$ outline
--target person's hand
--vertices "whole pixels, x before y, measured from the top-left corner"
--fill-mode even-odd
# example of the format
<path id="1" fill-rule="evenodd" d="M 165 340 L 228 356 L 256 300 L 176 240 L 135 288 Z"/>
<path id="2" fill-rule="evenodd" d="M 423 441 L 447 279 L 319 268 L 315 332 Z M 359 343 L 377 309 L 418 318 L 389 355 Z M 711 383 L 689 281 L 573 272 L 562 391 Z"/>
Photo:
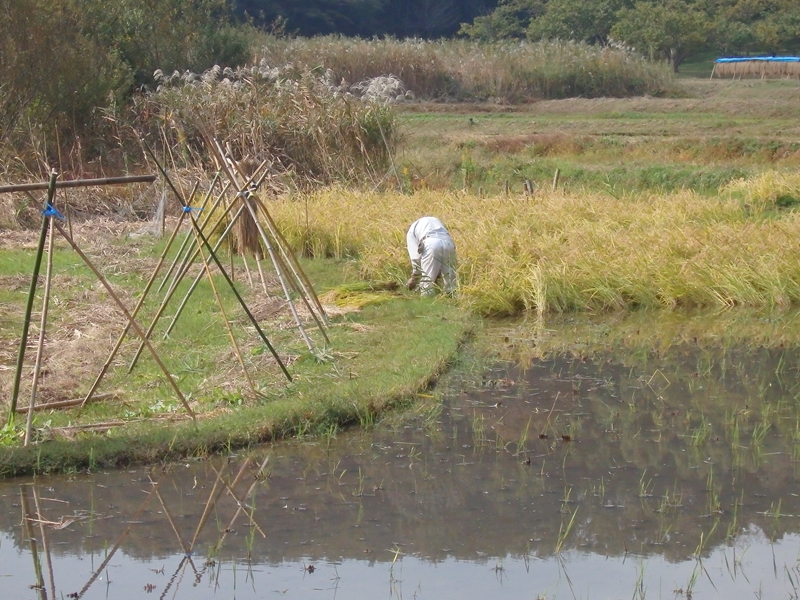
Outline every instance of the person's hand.
<path id="1" fill-rule="evenodd" d="M 413 290 L 416 289 L 418 282 L 418 278 L 411 276 L 413 277 L 409 278 L 406 284 L 406 288 L 409 290 Z"/>

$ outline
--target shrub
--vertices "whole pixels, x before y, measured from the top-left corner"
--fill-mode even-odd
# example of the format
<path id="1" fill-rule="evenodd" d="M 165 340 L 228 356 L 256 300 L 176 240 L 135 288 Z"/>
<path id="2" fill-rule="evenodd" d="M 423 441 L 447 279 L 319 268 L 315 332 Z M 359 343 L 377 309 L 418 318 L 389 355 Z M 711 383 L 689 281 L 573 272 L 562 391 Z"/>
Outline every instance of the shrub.
<path id="1" fill-rule="evenodd" d="M 138 129 L 151 131 L 154 138 L 159 132 L 154 130 L 166 125 L 164 139 L 173 149 L 173 156 L 183 156 L 185 165 L 207 161 L 203 135 L 214 136 L 237 160 L 248 159 L 260 164 L 264 160 L 271 162 L 274 180 L 303 187 L 315 184 L 369 182 L 378 183 L 388 168 L 395 140 L 396 127 L 392 111 L 384 102 L 362 100 L 348 91 L 331 85 L 327 78 L 292 67 L 271 67 L 263 59 L 259 65 L 237 69 L 215 67 L 201 74 L 173 72 L 170 76 L 157 71 L 158 90 L 154 93 L 137 97 L 135 104 Z"/>

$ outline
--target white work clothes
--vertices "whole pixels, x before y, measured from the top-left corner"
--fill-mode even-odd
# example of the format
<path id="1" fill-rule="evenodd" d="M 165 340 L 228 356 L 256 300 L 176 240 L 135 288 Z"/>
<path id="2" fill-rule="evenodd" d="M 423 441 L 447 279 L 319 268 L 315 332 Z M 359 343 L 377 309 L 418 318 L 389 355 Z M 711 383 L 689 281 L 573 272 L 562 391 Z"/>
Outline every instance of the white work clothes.
<path id="1" fill-rule="evenodd" d="M 419 286 L 422 293 L 426 295 L 433 293 L 436 282 L 441 276 L 443 292 L 450 294 L 455 291 L 457 284 L 456 266 L 457 266 L 455 243 L 447 230 L 441 222 L 434 217 L 427 216 L 415 221 L 410 227 L 407 233 L 407 246 L 412 265 L 413 275 L 421 276 Z"/>

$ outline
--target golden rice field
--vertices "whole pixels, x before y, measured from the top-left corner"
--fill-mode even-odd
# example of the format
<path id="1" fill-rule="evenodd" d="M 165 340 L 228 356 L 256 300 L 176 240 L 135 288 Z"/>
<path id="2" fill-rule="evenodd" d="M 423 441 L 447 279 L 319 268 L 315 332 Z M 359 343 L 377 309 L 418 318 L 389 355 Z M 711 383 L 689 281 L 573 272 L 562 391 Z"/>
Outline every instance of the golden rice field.
<path id="1" fill-rule="evenodd" d="M 412 194 L 325 190 L 306 197 L 289 197 L 272 202 L 270 209 L 292 245 L 310 255 L 358 259 L 363 278 L 404 280 L 409 269 L 404 240 L 406 227 L 415 219 L 428 213 L 440 217 L 455 237 L 459 259 L 460 301 L 478 313 L 501 315 L 529 311 L 548 312 L 691 306 L 785 306 L 800 302 L 800 214 L 792 207 L 800 198 L 800 176 L 767 172 L 753 179 L 734 182 L 712 198 L 687 191 L 663 195 L 651 194 L 616 197 L 600 193 L 543 192 L 536 196 L 484 197 L 457 192 L 423 191 Z"/>

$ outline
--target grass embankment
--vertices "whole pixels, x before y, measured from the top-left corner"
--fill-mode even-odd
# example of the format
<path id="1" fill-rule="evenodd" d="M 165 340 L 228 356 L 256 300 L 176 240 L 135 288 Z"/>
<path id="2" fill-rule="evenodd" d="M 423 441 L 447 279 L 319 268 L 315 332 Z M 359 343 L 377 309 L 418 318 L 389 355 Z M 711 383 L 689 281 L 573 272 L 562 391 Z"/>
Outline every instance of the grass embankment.
<path id="1" fill-rule="evenodd" d="M 368 425 L 385 409 L 408 401 L 432 383 L 452 361 L 471 327 L 463 311 L 446 299 L 423 299 L 398 291 L 363 294 L 369 305 L 357 311 L 332 310 L 329 345 L 318 344 L 316 357 L 306 349 L 280 301 L 265 307 L 259 290 L 249 290 L 248 301 L 294 379 L 289 384 L 272 359 L 221 285 L 221 294 L 258 395 L 250 393 L 208 286 L 200 287 L 168 340 L 153 337 L 158 350 L 198 417 L 194 425 L 151 358 L 145 354 L 130 375 L 125 370 L 136 345 L 134 340 L 125 343 L 99 392 L 111 392 L 111 397 L 69 410 L 36 412 L 35 443 L 23 449 L 19 437 L 25 416 L 18 417 L 16 431 L 4 430 L 0 459 L 0 476 L 118 466 L 135 462 L 157 462 L 232 450 L 291 435 L 335 432 L 338 427 L 355 422 Z M 53 297 L 39 401 L 83 397 L 94 379 L 121 329 L 121 319 L 89 273 L 68 253 L 56 255 Z M 10 398 L 13 365 L 30 269 L 31 251 L 8 251 L 1 266 L 5 283 L 2 299 L 2 387 L 4 400 Z M 135 249 L 121 245 L 126 261 L 107 264 L 116 288 L 130 303 L 132 290 L 139 291 L 153 258 L 137 256 Z M 330 288 L 365 290 L 353 278 L 349 262 L 327 260 L 308 263 L 306 269 L 322 295 Z M 26 369 L 20 405 L 28 403 L 31 369 Z"/>
<path id="2" fill-rule="evenodd" d="M 427 213 L 439 216 L 452 232 L 459 252 L 460 300 L 468 308 L 481 314 L 506 315 L 529 311 L 548 312 L 690 306 L 785 306 L 800 303 L 800 256 L 790 250 L 800 236 L 800 177 L 767 173 L 756 178 L 732 184 L 716 197 L 705 197 L 692 192 L 614 196 L 608 194 L 544 192 L 532 199 L 521 195 L 482 197 L 460 193 L 422 192 L 412 195 L 345 192 L 320 192 L 305 202 L 286 200 L 274 204 L 274 213 L 291 242 L 317 256 L 359 256 L 363 276 L 401 278 L 407 263 L 403 242 L 406 223 Z M 343 220 L 338 215 L 359 214 L 358 220 Z"/>

